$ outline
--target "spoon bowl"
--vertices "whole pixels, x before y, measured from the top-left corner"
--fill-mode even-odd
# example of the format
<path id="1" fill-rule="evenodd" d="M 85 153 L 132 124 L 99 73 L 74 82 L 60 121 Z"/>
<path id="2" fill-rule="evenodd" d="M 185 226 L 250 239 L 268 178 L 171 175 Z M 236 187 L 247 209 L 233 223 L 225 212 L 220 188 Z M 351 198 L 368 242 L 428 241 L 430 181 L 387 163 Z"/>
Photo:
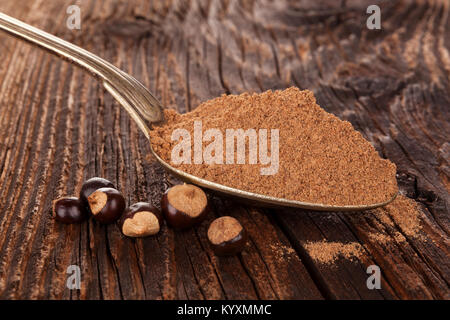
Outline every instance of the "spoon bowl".
<path id="1" fill-rule="evenodd" d="M 4 14 L 0 12 L 0 29 L 22 40 L 27 41 L 83 68 L 101 81 L 104 87 L 130 115 L 150 142 L 150 128 L 154 125 L 162 124 L 164 120 L 162 107 L 158 100 L 138 81 L 113 65 L 88 51 L 39 29 Z M 258 206 L 274 206 L 293 207 L 318 211 L 360 211 L 377 208 L 386 205 L 395 199 L 396 195 L 384 202 L 371 204 L 338 206 L 318 203 L 311 203 L 268 196 L 233 188 L 200 178 L 173 167 L 156 154 L 151 146 L 151 153 L 166 170 L 183 181 L 197 185 L 224 195 L 231 196 Z"/>
<path id="2" fill-rule="evenodd" d="M 387 201 L 380 203 L 364 205 L 351 205 L 339 206 L 305 202 L 274 197 L 266 195 L 254 193 L 226 186 L 207 180 L 203 179 L 180 170 L 173 167 L 157 155 L 152 148 L 152 153 L 159 163 L 170 173 L 179 179 L 187 183 L 191 183 L 213 191 L 215 193 L 229 197 L 236 198 L 240 201 L 253 206 L 264 207 L 289 207 L 298 208 L 316 211 L 361 211 L 378 208 L 386 205 L 393 201 L 396 198 L 397 194 Z"/>

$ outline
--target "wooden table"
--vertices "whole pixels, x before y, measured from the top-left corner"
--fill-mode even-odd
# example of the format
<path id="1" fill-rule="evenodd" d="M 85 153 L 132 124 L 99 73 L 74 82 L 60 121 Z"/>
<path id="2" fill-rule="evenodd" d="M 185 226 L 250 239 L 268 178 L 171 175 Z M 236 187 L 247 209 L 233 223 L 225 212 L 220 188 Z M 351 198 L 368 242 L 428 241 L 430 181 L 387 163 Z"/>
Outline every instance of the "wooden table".
<path id="1" fill-rule="evenodd" d="M 177 108 L 181 112 L 192 110 L 200 102 L 225 93 L 257 92 L 294 86 L 312 89 L 323 108 L 349 121 L 386 157 L 397 164 L 400 190 L 416 201 L 423 210 L 421 218 L 427 242 L 410 239 L 401 243 L 381 244 L 367 236 L 368 229 L 384 233 L 389 228 L 371 214 L 318 213 L 299 210 L 249 208 L 221 198 L 213 198 L 214 213 L 199 228 L 178 233 L 165 226 L 159 236 L 136 240 L 124 238 L 116 225 L 102 226 L 92 221 L 77 225 L 63 225 L 55 222 L 50 215 L 52 200 L 62 195 L 77 194 L 85 177 L 101 176 L 112 180 L 125 194 L 128 202 L 148 200 L 156 204 L 172 180 L 150 156 L 148 143 L 131 119 L 97 81 L 79 69 L 47 53 L 2 33 L 0 40 L 0 298 L 7 299 L 350 299 L 449 299 L 450 265 L 449 257 L 450 55 L 450 4 L 447 0 L 387 1 L 381 3 L 381 30 L 366 29 L 367 8 L 373 1 L 221 1 L 66 1 L 4 0 L 0 5 L 1 11 L 81 46 L 110 61 L 143 82 L 165 106 Z M 213 255 L 205 239 L 208 222 L 225 213 L 241 220 L 250 235 L 249 245 L 240 257 L 218 258 Z M 315 262 L 304 247 L 307 242 L 320 240 L 361 243 L 364 247 L 362 258 L 352 261 L 340 257 L 333 266 Z M 76 3 L 81 7 L 81 30 L 71 30 L 66 27 L 67 5 Z M 368 290 L 366 267 L 372 264 L 380 266 L 382 273 L 382 290 Z M 81 267 L 81 290 L 66 289 L 67 268 L 70 264 Z M 285 255 L 273 248 L 284 248 Z"/>

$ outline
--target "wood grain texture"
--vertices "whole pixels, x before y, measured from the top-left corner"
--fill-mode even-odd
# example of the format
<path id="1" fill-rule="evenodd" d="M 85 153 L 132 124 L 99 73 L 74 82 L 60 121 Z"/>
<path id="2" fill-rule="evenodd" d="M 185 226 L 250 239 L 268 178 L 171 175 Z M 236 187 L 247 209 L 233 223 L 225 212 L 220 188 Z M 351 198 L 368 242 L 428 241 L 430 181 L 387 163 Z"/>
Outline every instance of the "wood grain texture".
<path id="1" fill-rule="evenodd" d="M 415 0 L 379 1 L 382 11 L 382 30 L 369 30 L 365 27 L 367 6 L 374 1 L 137 1 L 104 0 L 62 1 L 1 1 L 0 11 L 22 20 L 92 51 L 134 76 L 149 88 L 165 106 L 184 112 L 194 109 L 200 102 L 225 93 L 257 92 L 291 86 L 312 89 L 323 108 L 350 122 L 375 146 L 382 156 L 396 163 L 401 191 L 420 205 L 425 241 L 408 237 L 400 226 L 388 224 L 372 214 L 317 213 L 290 209 L 255 209 L 212 196 L 214 213 L 199 228 L 178 233 L 165 226 L 157 237 L 134 240 L 124 238 L 116 225 L 102 226 L 93 221 L 69 226 L 55 223 L 50 214 L 52 200 L 61 195 L 76 194 L 85 178 L 98 175 L 110 179 L 123 191 L 129 203 L 147 200 L 158 206 L 161 194 L 174 182 L 150 156 L 148 143 L 131 119 L 94 79 L 75 67 L 6 34 L 0 35 L 0 298 L 5 299 L 337 299 L 450 299 L 450 266 L 449 257 L 450 121 L 450 3 L 445 0 Z M 236 216 L 249 232 L 250 242 L 241 256 L 227 258 L 215 258 L 205 238 L 208 224 L 213 218 L 224 214 Z M 359 242 L 365 249 L 358 261 L 340 259 L 333 265 L 323 265 L 313 260 L 305 248 L 307 241 Z M 65 287 L 67 266 L 80 265 L 82 273 L 82 290 L 69 290 Z M 80 4 L 82 15 L 81 31 L 66 29 L 67 5 Z M 372 264 L 380 265 L 383 275 L 381 290 L 368 290 L 366 268 Z M 369 237 L 371 231 L 391 235 L 398 232 L 408 241 L 381 243 Z"/>

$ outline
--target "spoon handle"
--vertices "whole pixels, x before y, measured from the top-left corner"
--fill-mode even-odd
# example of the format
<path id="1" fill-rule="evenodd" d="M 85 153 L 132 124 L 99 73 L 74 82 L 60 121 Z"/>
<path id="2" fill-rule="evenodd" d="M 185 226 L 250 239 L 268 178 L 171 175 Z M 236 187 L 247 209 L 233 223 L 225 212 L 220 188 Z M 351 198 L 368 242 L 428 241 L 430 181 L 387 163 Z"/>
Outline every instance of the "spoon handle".
<path id="1" fill-rule="evenodd" d="M 90 52 L 73 44 L 7 15 L 0 12 L 0 29 L 20 39 L 25 40 L 81 67 L 86 70 L 100 80 L 107 91 L 109 91 L 113 96 L 127 111 L 137 123 L 148 139 L 148 131 L 152 123 L 156 123 L 163 120 L 162 107 L 156 98 L 137 80 L 113 65 Z"/>

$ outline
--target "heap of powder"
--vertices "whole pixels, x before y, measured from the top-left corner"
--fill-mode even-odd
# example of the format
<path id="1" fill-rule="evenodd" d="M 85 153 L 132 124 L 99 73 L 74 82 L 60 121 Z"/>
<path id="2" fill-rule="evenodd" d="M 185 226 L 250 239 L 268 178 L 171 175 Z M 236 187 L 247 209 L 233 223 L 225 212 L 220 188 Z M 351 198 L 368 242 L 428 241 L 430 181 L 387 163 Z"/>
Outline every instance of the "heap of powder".
<path id="1" fill-rule="evenodd" d="M 399 230 L 395 230 L 392 235 L 378 233 L 370 233 L 369 238 L 380 243 L 388 243 L 394 240 L 398 243 L 405 242 L 406 240 L 405 236 L 411 239 L 416 239 L 424 241 L 426 240 L 421 232 L 422 228 L 421 219 L 422 212 L 415 201 L 400 194 L 393 202 L 383 207 L 375 209 L 370 211 L 377 219 L 385 225 Z"/>
<path id="2" fill-rule="evenodd" d="M 173 110 L 165 110 L 165 123 L 161 126 L 154 127 L 150 132 L 153 150 L 163 159 L 175 167 L 198 177 L 234 188 L 275 197 L 293 200 L 331 205 L 359 205 L 385 202 L 393 197 L 398 191 L 395 165 L 389 161 L 381 158 L 370 143 L 346 121 L 341 120 L 319 107 L 312 92 L 292 87 L 282 91 L 269 91 L 259 94 L 224 95 L 200 104 L 195 110 L 182 115 Z M 272 175 L 260 175 L 260 168 L 269 165 L 255 164 L 248 164 L 248 140 L 246 164 L 221 164 L 194 164 L 192 151 L 192 164 L 174 164 L 171 160 L 171 151 L 180 141 L 172 141 L 172 133 L 179 128 L 185 129 L 194 137 L 194 121 L 201 121 L 203 132 L 209 129 L 218 129 L 222 131 L 225 151 L 226 129 L 268 129 L 268 151 L 271 152 L 270 129 L 279 129 L 279 171 Z M 192 137 L 190 150 L 194 150 Z M 204 147 L 212 142 L 203 142 Z"/>
<path id="3" fill-rule="evenodd" d="M 375 216 L 384 223 L 392 227 L 396 226 L 407 236 L 411 238 L 417 238 L 420 234 L 419 232 L 422 228 L 420 216 L 421 211 L 418 207 L 416 202 L 400 194 L 393 202 L 383 207 L 372 210 Z"/>

